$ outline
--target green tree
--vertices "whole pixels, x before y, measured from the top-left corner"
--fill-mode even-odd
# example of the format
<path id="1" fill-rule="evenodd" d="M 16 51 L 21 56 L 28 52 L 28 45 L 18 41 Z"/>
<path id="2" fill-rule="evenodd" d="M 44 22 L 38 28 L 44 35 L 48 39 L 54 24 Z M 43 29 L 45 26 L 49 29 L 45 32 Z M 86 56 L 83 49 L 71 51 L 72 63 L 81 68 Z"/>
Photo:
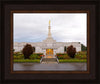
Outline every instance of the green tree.
<path id="1" fill-rule="evenodd" d="M 85 45 L 81 44 L 81 50 L 83 51 L 87 51 L 87 47 Z"/>

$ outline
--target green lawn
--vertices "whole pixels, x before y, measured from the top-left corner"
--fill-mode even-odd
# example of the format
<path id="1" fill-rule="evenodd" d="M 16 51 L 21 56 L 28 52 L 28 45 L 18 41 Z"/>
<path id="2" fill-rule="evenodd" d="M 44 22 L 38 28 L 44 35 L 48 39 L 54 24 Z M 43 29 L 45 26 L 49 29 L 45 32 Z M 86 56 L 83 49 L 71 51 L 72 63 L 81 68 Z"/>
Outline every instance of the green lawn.
<path id="1" fill-rule="evenodd" d="M 83 62 L 81 63 L 86 62 L 87 62 L 87 59 L 59 59 L 59 63 L 70 63 L 68 62 L 73 63 L 75 62 L 76 64 L 78 62 L 79 63 Z M 35 60 L 29 59 L 14 59 L 13 62 L 18 63 L 40 63 L 40 60 L 38 59 L 33 59 Z"/>
<path id="2" fill-rule="evenodd" d="M 78 63 L 76 62 L 80 63 L 87 62 L 87 59 L 59 59 L 59 63 L 68 63 L 66 62 L 75 63 L 73 62 Z"/>
<path id="3" fill-rule="evenodd" d="M 29 59 L 14 59 L 13 62 L 18 63 L 27 63 L 25 62 L 30 63 L 40 63 L 40 60 L 38 59 L 33 59 L 35 60 Z"/>

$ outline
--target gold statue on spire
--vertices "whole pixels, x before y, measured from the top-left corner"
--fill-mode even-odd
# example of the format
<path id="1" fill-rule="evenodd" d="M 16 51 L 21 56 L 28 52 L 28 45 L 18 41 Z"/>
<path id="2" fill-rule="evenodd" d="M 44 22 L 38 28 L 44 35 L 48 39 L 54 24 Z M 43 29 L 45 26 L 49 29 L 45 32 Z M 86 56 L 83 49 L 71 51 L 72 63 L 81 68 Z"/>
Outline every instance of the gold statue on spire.
<path id="1" fill-rule="evenodd" d="M 50 25 L 50 19 L 49 21 L 49 27 Z"/>

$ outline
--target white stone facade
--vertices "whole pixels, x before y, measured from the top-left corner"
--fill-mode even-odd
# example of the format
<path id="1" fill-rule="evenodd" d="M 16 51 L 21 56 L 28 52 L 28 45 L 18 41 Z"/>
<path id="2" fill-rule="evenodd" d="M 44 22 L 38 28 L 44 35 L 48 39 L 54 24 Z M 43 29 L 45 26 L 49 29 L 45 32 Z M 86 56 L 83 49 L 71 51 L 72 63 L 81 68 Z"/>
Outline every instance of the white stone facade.
<path id="1" fill-rule="evenodd" d="M 55 56 L 56 54 L 57 53 L 64 53 L 64 48 L 66 45 L 66 48 L 71 45 L 73 45 L 76 49 L 77 53 L 79 51 L 81 51 L 81 43 L 79 42 L 55 42 L 57 41 L 53 39 L 51 33 L 50 28 L 51 30 L 50 24 L 49 22 L 48 32 L 48 36 L 45 41 L 44 39 L 43 42 L 30 42 L 27 44 L 31 44 L 34 48 L 35 46 L 35 53 L 44 53 L 45 56 L 46 52 L 46 49 L 53 49 L 53 52 Z M 20 52 L 24 47 L 27 43 L 25 42 L 14 42 L 14 46 L 13 44 L 15 52 Z"/>
<path id="2" fill-rule="evenodd" d="M 45 49 L 53 49 L 55 54 L 58 53 L 64 53 L 64 48 L 66 45 L 66 48 L 71 45 L 73 45 L 76 49 L 77 53 L 79 51 L 81 51 L 81 46 L 80 42 L 58 42 L 52 43 L 38 42 L 34 43 L 31 42 L 27 44 L 31 44 L 34 48 L 35 46 L 35 53 L 43 53 L 47 50 Z M 14 42 L 14 46 L 13 44 L 15 51 L 16 52 L 20 52 L 24 47 L 27 43 L 23 42 Z"/>

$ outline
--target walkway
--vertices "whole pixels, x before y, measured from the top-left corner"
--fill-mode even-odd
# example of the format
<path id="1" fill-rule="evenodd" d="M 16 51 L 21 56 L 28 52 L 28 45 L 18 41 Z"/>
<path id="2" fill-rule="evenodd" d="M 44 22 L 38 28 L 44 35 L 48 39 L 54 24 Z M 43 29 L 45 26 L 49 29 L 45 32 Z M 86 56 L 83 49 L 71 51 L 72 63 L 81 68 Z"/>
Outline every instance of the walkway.
<path id="1" fill-rule="evenodd" d="M 33 63 L 14 63 L 13 67 L 14 65 L 14 71 L 28 71 L 26 70 L 31 71 L 36 71 L 34 70 L 39 71 L 47 71 L 45 70 L 52 71 L 86 71 L 87 69 L 87 64 L 85 63 L 66 63 L 52 64 L 47 64 Z"/>

